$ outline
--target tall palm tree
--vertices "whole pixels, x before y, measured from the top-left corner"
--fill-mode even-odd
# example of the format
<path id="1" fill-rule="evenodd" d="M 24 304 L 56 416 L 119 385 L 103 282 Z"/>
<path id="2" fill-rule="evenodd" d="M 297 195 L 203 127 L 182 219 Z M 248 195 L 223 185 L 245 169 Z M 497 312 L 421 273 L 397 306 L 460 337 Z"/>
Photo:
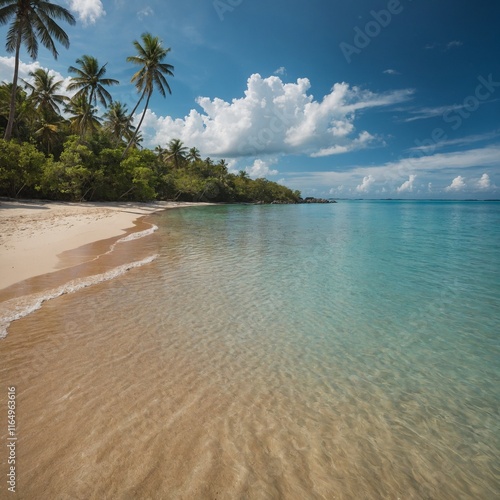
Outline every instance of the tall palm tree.
<path id="1" fill-rule="evenodd" d="M 38 67 L 34 72 L 28 73 L 34 79 L 33 84 L 24 82 L 27 89 L 31 90 L 30 99 L 43 118 L 45 119 L 50 115 L 60 115 L 60 110 L 59 106 L 70 100 L 66 96 L 58 93 L 63 85 L 63 80 L 55 81 L 55 75 L 50 75 L 48 71 Z"/>
<path id="2" fill-rule="evenodd" d="M 110 86 L 119 84 L 118 80 L 108 78 L 104 78 L 107 63 L 100 67 L 96 57 L 85 55 L 75 60 L 81 67 L 69 66 L 68 71 L 77 75 L 71 78 L 72 82 L 66 87 L 70 91 L 79 89 L 75 97 L 85 96 L 91 105 L 96 106 L 98 101 L 106 108 L 112 101 L 112 96 L 103 86 Z"/>
<path id="3" fill-rule="evenodd" d="M 36 59 L 39 45 L 38 38 L 57 60 L 58 52 L 54 42 L 54 38 L 65 47 L 69 47 L 69 38 L 62 28 L 56 23 L 54 19 L 62 19 L 71 25 L 75 25 L 75 19 L 71 13 L 63 7 L 46 0 L 0 0 L 0 25 L 4 25 L 11 21 L 7 33 L 6 50 L 10 53 L 15 53 L 15 60 L 12 91 L 9 110 L 9 116 L 4 138 L 10 141 L 15 117 L 16 94 L 19 71 L 20 53 L 21 45 L 24 44 L 27 51 L 31 58 Z"/>
<path id="4" fill-rule="evenodd" d="M 96 109 L 89 103 L 84 95 L 81 95 L 77 98 L 73 98 L 66 107 L 65 110 L 71 116 L 69 117 L 70 123 L 70 128 L 82 138 L 98 129 L 100 126 L 101 119 L 96 114 Z"/>
<path id="5" fill-rule="evenodd" d="M 105 121 L 104 123 L 104 127 L 111 135 L 115 140 L 116 144 L 119 144 L 124 138 L 128 142 L 132 137 L 134 133 L 135 127 L 132 126 L 128 117 L 128 111 L 125 105 L 118 101 L 114 101 L 110 106 L 107 112 L 103 116 Z"/>
<path id="6" fill-rule="evenodd" d="M 155 87 L 163 97 L 166 97 L 166 89 L 171 95 L 171 89 L 165 75 L 169 76 L 173 76 L 174 67 L 163 61 L 171 49 L 163 47 L 162 42 L 158 37 L 155 37 L 148 33 L 141 34 L 142 44 L 136 40 L 133 43 L 138 55 L 127 57 L 127 61 L 139 65 L 140 69 L 131 77 L 131 82 L 135 83 L 136 89 L 140 94 L 139 100 L 129 116 L 131 120 L 141 101 L 146 97 L 145 107 L 134 134 L 138 133 L 144 119 L 149 103 L 150 99 Z M 126 154 L 135 137 L 132 137 L 124 153 Z"/>
<path id="7" fill-rule="evenodd" d="M 185 147 L 180 139 L 173 139 L 169 142 L 167 151 L 168 155 L 167 159 L 173 159 L 174 164 L 177 169 L 180 165 L 186 158 L 187 147 Z"/>

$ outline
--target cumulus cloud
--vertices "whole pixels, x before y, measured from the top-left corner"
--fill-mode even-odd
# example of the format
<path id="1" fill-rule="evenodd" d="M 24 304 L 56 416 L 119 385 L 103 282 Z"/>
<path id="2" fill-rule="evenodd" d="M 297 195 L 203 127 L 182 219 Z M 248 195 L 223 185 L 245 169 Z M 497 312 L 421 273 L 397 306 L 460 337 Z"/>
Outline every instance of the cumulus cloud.
<path id="1" fill-rule="evenodd" d="M 256 159 L 251 167 L 246 167 L 245 170 L 251 178 L 259 178 L 277 175 L 279 173 L 278 170 L 272 169 L 269 167 L 277 161 L 273 160 L 265 161 L 260 159 Z"/>
<path id="2" fill-rule="evenodd" d="M 373 184 L 375 183 L 375 179 L 371 174 L 369 175 L 364 177 L 362 183 L 356 187 L 356 191 L 361 192 L 368 192 Z"/>
<path id="3" fill-rule="evenodd" d="M 476 184 L 479 190 L 486 190 L 497 187 L 491 184 L 491 181 L 489 175 L 485 172 L 477 182 Z"/>
<path id="4" fill-rule="evenodd" d="M 412 159 L 402 158 L 396 161 L 366 166 L 353 164 L 327 171 L 307 171 L 290 173 L 287 178 L 289 185 L 295 189 L 309 190 L 314 187 L 343 185 L 354 192 L 367 192 L 373 183 L 383 184 L 389 188 L 393 187 L 395 195 L 398 186 L 410 179 L 409 175 L 417 175 L 423 185 L 427 184 L 428 191 L 435 194 L 455 191 L 451 190 L 446 191 L 445 187 L 450 183 L 449 178 L 450 172 L 460 172 L 465 170 L 477 172 L 475 181 L 467 183 L 467 190 L 476 190 L 486 194 L 487 189 L 479 190 L 477 183 L 482 174 L 486 170 L 490 170 L 491 184 L 490 192 L 498 189 L 494 184 L 492 174 L 498 172 L 500 153 L 500 145 L 491 145 L 481 148 L 442 153 Z M 455 186 L 460 186 L 459 181 L 455 181 Z M 414 191 L 418 188 L 415 181 Z M 365 180 L 360 184 L 360 178 Z M 464 184 L 466 179 L 462 177 Z"/>
<path id="5" fill-rule="evenodd" d="M 358 113 L 369 108 L 387 106 L 405 101 L 411 98 L 413 90 L 403 90 L 379 94 L 338 82 L 322 100 L 317 100 L 308 92 L 311 85 L 307 78 L 302 78 L 293 83 L 284 83 L 277 75 L 264 78 L 254 73 L 247 81 L 247 88 L 243 97 L 233 99 L 229 102 L 219 98 L 199 97 L 197 103 L 202 111 L 193 109 L 183 119 L 157 116 L 148 109 L 145 121 L 145 135 L 151 145 L 165 144 L 172 138 L 180 138 L 184 143 L 195 145 L 204 155 L 232 157 L 256 156 L 278 154 L 305 154 L 313 156 L 326 156 L 365 147 L 375 138 L 367 131 L 356 132 L 355 121 Z"/>
<path id="6" fill-rule="evenodd" d="M 57 81 L 62 80 L 63 84 L 60 93 L 69 97 L 72 97 L 76 91 L 70 93 L 65 90 L 70 81 L 70 77 L 64 77 L 59 73 L 53 70 L 47 68 L 43 68 L 38 61 L 27 63 L 20 61 L 19 68 L 19 78 L 31 84 L 33 79 L 29 75 L 30 72 L 34 72 L 38 69 L 43 69 L 48 70 L 50 75 L 54 75 Z M 0 81 L 3 82 L 11 83 L 13 78 L 15 59 L 13 56 L 9 57 L 0 56 Z"/>
<path id="7" fill-rule="evenodd" d="M 409 179 L 401 184 L 402 185 L 397 188 L 397 193 L 408 192 L 412 192 L 413 190 L 413 185 L 415 180 L 417 176 L 413 174 L 411 174 L 410 176 L 409 174 Z"/>
<path id="8" fill-rule="evenodd" d="M 449 192 L 452 191 L 456 191 L 456 192 L 464 190 L 466 187 L 466 185 L 464 177 L 460 176 L 455 177 L 450 185 L 445 188 L 445 191 Z"/>
<path id="9" fill-rule="evenodd" d="M 14 71 L 15 58 L 12 56 L 10 57 L 0 56 L 0 81 L 10 83 L 12 83 Z M 19 68 L 19 77 L 23 79 L 27 79 L 29 72 L 33 72 L 41 67 L 38 61 L 26 64 L 20 61 Z"/>
<path id="10" fill-rule="evenodd" d="M 76 12 L 78 18 L 82 21 L 84 25 L 93 24 L 101 17 L 103 17 L 106 13 L 103 6 L 101 0 L 66 0 L 69 6 L 70 10 Z"/>

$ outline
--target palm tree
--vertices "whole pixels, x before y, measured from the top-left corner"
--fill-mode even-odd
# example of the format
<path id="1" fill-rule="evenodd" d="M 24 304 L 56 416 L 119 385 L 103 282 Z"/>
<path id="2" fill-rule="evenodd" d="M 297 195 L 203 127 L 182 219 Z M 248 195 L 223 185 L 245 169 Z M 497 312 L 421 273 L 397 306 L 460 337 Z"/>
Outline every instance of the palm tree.
<path id="1" fill-rule="evenodd" d="M 39 127 L 34 133 L 35 136 L 40 142 L 45 149 L 49 156 L 55 145 L 60 141 L 61 135 L 61 126 L 64 122 L 53 115 L 54 121 L 50 121 L 43 119 L 39 122 Z"/>
<path id="2" fill-rule="evenodd" d="M 81 95 L 77 98 L 73 98 L 65 108 L 66 112 L 72 116 L 69 117 L 70 123 L 70 128 L 82 138 L 89 133 L 93 132 L 99 128 L 101 120 L 96 114 L 96 109 L 89 103 L 84 95 Z"/>
<path id="3" fill-rule="evenodd" d="M 15 116 L 16 94 L 19 70 L 20 54 L 21 45 L 24 44 L 27 51 L 31 58 L 36 59 L 39 45 L 38 38 L 41 42 L 51 53 L 57 59 L 58 54 L 53 37 L 65 47 L 69 47 L 69 38 L 62 28 L 53 19 L 63 19 L 71 25 L 75 25 L 75 19 L 71 13 L 63 7 L 49 1 L 35 0 L 0 0 L 0 25 L 4 25 L 11 21 L 7 34 L 6 49 L 9 53 L 15 53 L 15 60 L 12 91 L 9 110 L 9 116 L 4 138 L 10 140 L 12 133 Z"/>
<path id="4" fill-rule="evenodd" d="M 125 105 L 118 101 L 111 104 L 107 112 L 103 115 L 105 120 L 104 127 L 111 135 L 115 140 L 117 144 L 120 143 L 124 139 L 128 141 L 132 138 L 135 128 L 131 124 L 128 117 L 128 111 Z"/>
<path id="5" fill-rule="evenodd" d="M 184 146 L 181 140 L 177 139 L 173 139 L 169 142 L 167 151 L 168 155 L 167 159 L 172 158 L 174 162 L 175 168 L 179 168 L 180 164 L 186 159 L 186 155 L 187 147 Z"/>
<path id="6" fill-rule="evenodd" d="M 85 55 L 75 60 L 81 67 L 69 66 L 68 71 L 75 74 L 67 88 L 70 91 L 79 89 L 74 97 L 86 96 L 90 104 L 96 106 L 98 101 L 106 108 L 112 101 L 112 96 L 103 86 L 110 86 L 119 84 L 118 80 L 108 78 L 104 78 L 107 63 L 100 67 L 97 59 L 93 56 Z"/>
<path id="7" fill-rule="evenodd" d="M 28 74 L 34 79 L 33 85 L 24 81 L 26 87 L 31 91 L 30 99 L 34 105 L 35 109 L 39 110 L 43 119 L 51 115 L 60 115 L 59 105 L 63 104 L 69 100 L 66 96 L 58 93 L 63 85 L 63 80 L 55 81 L 55 75 L 50 75 L 48 71 L 40 68 Z"/>
<path id="8" fill-rule="evenodd" d="M 171 49 L 163 47 L 161 41 L 158 37 L 154 37 L 149 33 L 141 34 L 142 44 L 136 40 L 133 43 L 138 55 L 127 57 L 127 61 L 139 65 L 140 69 L 131 77 L 131 82 L 135 83 L 136 89 L 140 94 L 139 100 L 129 116 L 131 120 L 140 103 L 146 97 L 145 107 L 134 135 L 138 133 L 144 119 L 149 103 L 150 99 L 155 87 L 163 97 L 166 97 L 166 89 L 171 95 L 171 89 L 167 80 L 164 75 L 173 76 L 173 66 L 163 62 L 163 61 Z M 135 137 L 132 137 L 124 153 L 126 154 Z"/>
<path id="9" fill-rule="evenodd" d="M 195 162 L 201 159 L 200 151 L 195 147 L 193 147 L 189 149 L 189 152 L 186 158 L 187 159 L 192 162 Z"/>
<path id="10" fill-rule="evenodd" d="M 129 143 L 128 147 L 133 149 L 137 149 L 142 148 L 141 144 L 143 141 L 143 136 L 141 132 L 139 132 L 132 137 Z"/>

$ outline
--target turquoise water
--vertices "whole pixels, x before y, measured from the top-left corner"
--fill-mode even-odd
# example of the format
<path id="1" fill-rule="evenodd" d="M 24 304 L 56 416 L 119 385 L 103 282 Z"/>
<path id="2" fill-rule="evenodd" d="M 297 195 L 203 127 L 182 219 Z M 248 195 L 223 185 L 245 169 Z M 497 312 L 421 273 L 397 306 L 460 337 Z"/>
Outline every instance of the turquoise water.
<path id="1" fill-rule="evenodd" d="M 171 250 L 182 260 L 172 271 L 167 250 L 159 264 L 177 275 L 177 281 L 188 281 L 199 301 L 197 309 L 192 311 L 193 328 L 225 336 L 234 348 L 262 351 L 254 354 L 285 377 L 299 379 L 304 391 L 314 391 L 316 387 L 327 387 L 325 398 L 315 403 L 333 408 L 347 405 L 351 414 L 347 419 L 368 419 L 353 434 L 364 440 L 374 431 L 373 441 L 377 441 L 376 428 L 382 426 L 392 439 L 409 440 L 416 460 L 428 460 L 428 467 L 438 473 L 446 466 L 448 470 L 442 484 L 472 497 L 491 498 L 499 483 L 492 480 L 499 471 L 500 335 L 500 203 L 364 201 L 312 206 L 222 207 L 166 213 L 161 220 L 161 230 L 180 237 L 179 247 Z M 380 422 L 370 429 L 370 418 L 380 418 Z M 402 450 L 399 459 L 409 459 Z M 477 494 L 469 482 L 477 483 Z M 454 479 L 463 484 L 452 486 Z"/>
<path id="2" fill-rule="evenodd" d="M 155 261 L 85 290 L 50 301 L 37 312 L 13 324 L 7 338 L 15 338 L 16 328 L 36 336 L 42 327 L 51 334 L 34 356 L 20 351 L 16 367 L 29 355 L 30 366 L 41 368 L 23 376 L 36 394 L 34 408 L 53 408 L 51 414 L 42 412 L 27 430 L 26 447 L 35 463 L 65 470 L 67 496 L 86 497 L 149 495 L 153 498 L 369 498 L 491 499 L 500 497 L 500 202 L 347 201 L 329 205 L 265 206 L 216 206 L 165 211 L 148 219 L 159 227 L 154 237 L 142 238 L 141 257 L 157 253 Z M 72 435 L 71 446 L 51 450 L 43 444 L 41 429 L 56 420 L 58 435 Z M 48 491 L 59 491 L 55 478 L 43 478 Z M 79 416 L 76 422 L 68 421 L 69 406 Z M 60 356 L 74 342 L 76 355 Z M 114 459 L 93 461 L 94 452 Z M 53 378 L 66 381 L 55 390 Z M 47 365 L 58 375 L 44 375 Z"/>

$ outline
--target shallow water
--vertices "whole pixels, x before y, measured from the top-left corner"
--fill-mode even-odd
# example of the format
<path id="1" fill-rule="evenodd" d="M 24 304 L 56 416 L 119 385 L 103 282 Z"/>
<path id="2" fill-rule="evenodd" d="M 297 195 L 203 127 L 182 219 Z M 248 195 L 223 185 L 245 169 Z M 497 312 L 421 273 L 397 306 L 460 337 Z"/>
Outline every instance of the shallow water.
<path id="1" fill-rule="evenodd" d="M 0 341 L 1 378 L 5 386 L 16 385 L 18 410 L 18 493 L 20 498 L 375 498 L 490 499 L 500 496 L 500 379 L 500 203 L 437 202 L 342 202 L 330 206 L 230 206 L 178 209 L 148 218 L 160 228 L 154 235 L 124 243 L 100 260 L 99 272 L 156 255 L 156 260 L 111 279 L 46 302 L 37 312 L 11 324 L 7 337 Z"/>

